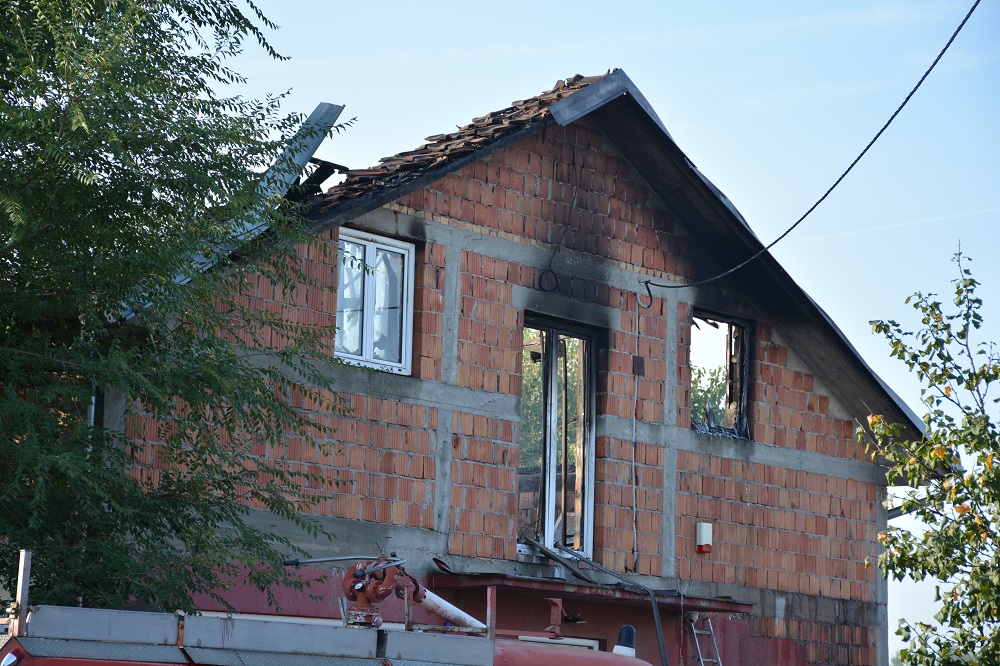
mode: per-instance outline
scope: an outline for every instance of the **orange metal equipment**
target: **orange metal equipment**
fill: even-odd
[[[403,560],[385,555],[355,560],[344,575],[344,623],[319,623],[314,619],[273,616],[186,616],[178,614],[48,606],[31,607],[26,616],[12,612],[11,622],[0,618],[0,666],[174,666],[289,663],[298,666],[437,666],[650,666],[647,662],[628,656],[559,645],[555,642],[524,642],[513,638],[497,638],[492,605],[485,625],[426,589],[403,569]],[[383,629],[377,603],[395,594],[410,604],[421,603],[452,626],[413,625],[408,609],[406,629]],[[26,585],[12,610],[28,609]]]

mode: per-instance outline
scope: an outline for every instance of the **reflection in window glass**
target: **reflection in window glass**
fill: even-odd
[[[375,287],[374,318],[374,359],[399,363],[402,359],[403,299],[403,276],[404,256],[400,253],[377,249],[374,271]]]
[[[338,277],[337,316],[338,327],[335,340],[335,349],[337,353],[359,356],[362,354],[365,289],[364,253],[365,247],[357,243],[340,241],[341,258]]]

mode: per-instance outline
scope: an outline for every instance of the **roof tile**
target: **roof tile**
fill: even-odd
[[[557,82],[553,88],[537,96],[513,102],[511,106],[474,119],[471,123],[451,133],[434,135],[426,138],[427,143],[415,149],[381,159],[379,165],[365,169],[349,170],[345,180],[312,200],[313,212],[321,214],[330,212],[343,202],[360,197],[379,188],[404,186],[408,182],[414,180],[433,168],[439,168],[454,160],[479,150],[530,124],[544,121],[550,116],[548,107],[607,75],[588,77],[577,75]]]

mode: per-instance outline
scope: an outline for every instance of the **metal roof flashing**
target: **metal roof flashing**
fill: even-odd
[[[591,83],[585,88],[551,105],[549,111],[556,122],[564,126],[573,122],[623,95],[629,95],[672,142],[673,138],[648,101],[622,69],[614,69],[608,75]]]

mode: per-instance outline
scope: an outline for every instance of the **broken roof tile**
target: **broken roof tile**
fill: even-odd
[[[323,194],[312,197],[313,214],[329,213],[344,201],[357,198],[381,188],[399,187],[420,177],[430,170],[442,167],[452,161],[470,154],[498,141],[530,124],[544,122],[550,117],[548,107],[609,74],[611,69],[607,74],[589,77],[578,75],[557,82],[553,88],[534,97],[513,102],[509,108],[491,112],[450,133],[433,135],[426,138],[427,143],[415,149],[381,159],[378,165],[366,169],[348,170],[346,179]]]

